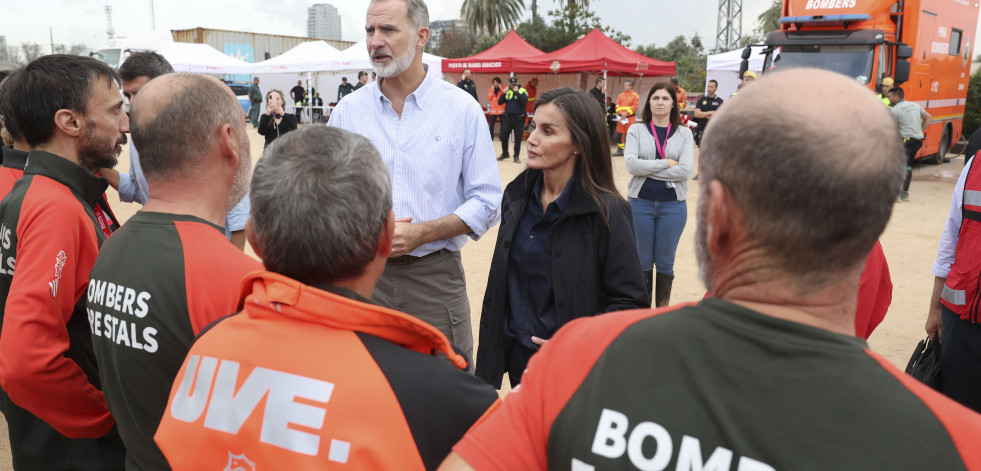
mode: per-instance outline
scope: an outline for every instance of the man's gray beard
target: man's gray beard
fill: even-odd
[[[383,66],[372,60],[372,66],[378,77],[385,78],[389,78],[397,76],[406,71],[411,66],[416,54],[415,48],[409,47],[404,55],[394,58],[388,66]]]
[[[248,151],[249,147],[244,147],[244,157],[240,161],[240,165],[229,190],[228,198],[225,205],[230,212],[242,199],[246,195],[248,191],[251,178],[251,159]]]
[[[705,220],[708,195],[708,186],[704,180],[700,184],[700,199],[697,207],[696,216],[695,252],[697,264],[699,269],[699,277],[710,293],[713,289],[710,277],[711,275],[713,262],[707,248],[707,235],[708,231],[707,224]]]

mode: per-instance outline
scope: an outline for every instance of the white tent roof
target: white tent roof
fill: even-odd
[[[302,43],[278,56],[255,64],[254,73],[295,73],[314,72],[330,70],[340,51],[323,41],[310,41]]]
[[[176,72],[193,72],[211,74],[251,74],[253,70],[253,64],[233,58],[206,44],[185,43],[175,42],[160,47],[157,52],[166,58]]]
[[[711,55],[707,57],[707,70],[720,70],[739,71],[741,62],[741,56],[743,49],[737,49],[723,53]],[[754,46],[749,61],[749,70],[759,72],[763,69],[764,57],[760,52],[764,49],[764,46]]]

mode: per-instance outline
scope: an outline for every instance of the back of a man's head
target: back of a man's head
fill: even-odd
[[[140,161],[143,172],[148,182],[157,182],[177,178],[189,178],[200,167],[201,163],[214,148],[216,135],[220,127],[227,123],[244,134],[244,119],[239,102],[227,86],[215,79],[201,74],[191,73],[177,73],[166,75],[148,82],[134,100],[130,117],[130,127],[134,143],[140,150]]]
[[[392,206],[392,194],[389,173],[374,146],[364,137],[338,128],[318,126],[310,126],[281,136],[264,152],[255,169],[250,192],[254,242],[267,270],[284,275],[307,284],[313,284],[356,277],[364,273],[365,267],[374,260],[384,225]]]
[[[155,52],[149,51],[141,51],[130,55],[119,68],[119,72],[120,78],[124,81],[129,81],[141,76],[145,76],[151,79],[174,72],[170,63],[161,55]]]
[[[89,97],[96,86],[112,87],[113,81],[120,82],[116,72],[106,64],[93,58],[82,56],[59,54],[51,54],[36,59],[21,69],[17,93],[10,97],[10,109],[25,139],[30,146],[35,147],[49,141],[55,133],[55,114],[62,109],[72,110],[85,114]]]
[[[3,120],[0,123],[14,141],[19,141],[23,139],[23,135],[14,118],[11,107],[11,98],[18,93],[17,89],[18,85],[18,70],[13,70],[0,83],[0,117]]]
[[[770,259],[773,267],[787,274],[797,285],[815,287],[833,279],[835,274],[861,263],[887,224],[904,175],[903,150],[896,126],[889,113],[872,92],[839,74],[811,69],[798,69],[766,75],[759,83],[745,89],[720,108],[702,142],[700,153],[700,186],[703,197],[715,179],[723,185],[739,211],[747,239]],[[806,107],[784,107],[799,94],[799,85],[803,80],[813,84]],[[703,226],[704,199],[699,206],[699,240],[709,228]]]

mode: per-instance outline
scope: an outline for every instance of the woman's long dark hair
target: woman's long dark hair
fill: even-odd
[[[576,162],[576,174],[577,182],[585,192],[597,205],[606,226],[610,226],[609,218],[610,208],[605,195],[624,202],[614,183],[608,128],[604,119],[605,112],[593,96],[586,92],[566,87],[544,92],[536,101],[535,109],[547,104],[551,104],[557,107],[563,116],[570,130],[573,145],[579,150],[580,154]]]
[[[650,123],[653,117],[650,102],[652,95],[658,90],[664,89],[669,95],[672,101],[672,108],[670,112],[670,124],[676,128],[682,125],[677,98],[676,89],[670,81],[659,81],[654,84],[647,96],[642,116],[644,123]]]

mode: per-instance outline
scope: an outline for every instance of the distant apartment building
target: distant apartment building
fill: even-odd
[[[461,19],[457,19],[453,20],[444,20],[431,22],[429,27],[430,31],[430,38],[429,43],[433,49],[439,47],[440,41],[444,32],[455,28],[461,30],[468,28],[466,21]]]
[[[8,60],[8,54],[6,40],[4,35],[0,35],[0,60]]]
[[[330,4],[324,3],[316,4],[308,8],[308,37],[321,39],[338,40],[342,40],[341,27],[341,18],[336,7]]]

